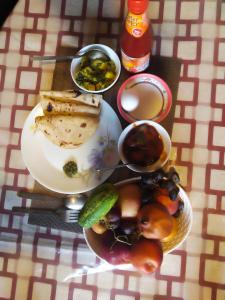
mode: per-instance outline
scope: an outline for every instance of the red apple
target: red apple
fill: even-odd
[[[156,271],[161,265],[163,258],[163,254],[162,247],[160,242],[155,240],[149,240],[141,238],[137,243],[132,246],[131,251],[131,262],[135,268],[136,267],[139,270],[145,273],[152,273]]]
[[[137,217],[138,219],[138,223],[141,234],[142,235],[146,238],[151,239],[162,239],[169,235],[171,232],[173,228],[173,218],[169,213],[166,207],[161,204],[156,202],[152,202],[143,206],[140,210]]]
[[[117,242],[112,246],[110,250],[108,247],[108,250],[105,249],[103,256],[106,261],[113,265],[116,265],[130,263],[131,247],[125,243]]]

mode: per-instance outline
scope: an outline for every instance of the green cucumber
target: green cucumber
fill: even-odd
[[[103,218],[110,210],[114,205],[118,199],[118,193],[116,189],[113,184],[109,183],[105,183],[99,187],[92,193],[83,207],[79,214],[78,222],[81,226],[85,228],[89,228]]]

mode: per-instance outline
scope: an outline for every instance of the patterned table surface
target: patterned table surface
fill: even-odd
[[[225,294],[225,163],[225,73],[225,3],[221,0],[151,0],[149,10],[154,32],[154,54],[177,57],[183,59],[172,139],[174,150],[177,154],[177,166],[189,195],[193,209],[193,227],[187,240],[175,251],[165,257],[160,271],[150,276],[142,276],[136,273],[119,270],[108,270],[89,252],[82,237],[76,234],[27,225],[27,218],[10,214],[11,206],[29,205],[29,201],[22,200],[16,196],[16,191],[24,187],[32,188],[34,182],[26,169],[21,157],[20,146],[21,131],[25,119],[36,102],[39,89],[51,89],[54,64],[41,65],[37,62],[29,62],[29,55],[55,55],[58,46],[65,45],[80,47],[88,43],[99,42],[118,49],[118,36],[120,32],[120,24],[126,9],[125,0],[20,0],[0,31],[0,97],[1,101],[0,124],[0,177],[1,191],[0,216],[0,299],[24,299],[47,300],[60,299],[92,300],[96,299],[107,300],[225,300]],[[88,272],[88,275],[81,276],[82,272]]]

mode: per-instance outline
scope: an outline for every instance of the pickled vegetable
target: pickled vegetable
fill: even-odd
[[[75,79],[78,84],[88,90],[92,91],[96,91],[101,90],[106,88],[115,80],[116,74],[116,68],[115,64],[112,60],[96,59],[91,60],[88,56],[84,56],[81,61],[79,70],[75,75]]]
[[[71,178],[75,176],[77,173],[77,169],[78,171],[77,165],[75,161],[70,161],[66,163],[63,167],[63,169],[66,175]]]

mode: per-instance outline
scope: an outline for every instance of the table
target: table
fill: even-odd
[[[225,237],[224,233],[225,197],[224,137],[225,133],[224,105],[225,101],[225,1],[204,0],[194,1],[174,0],[150,0],[149,15],[152,21],[154,34],[154,54],[181,58],[183,62],[181,72],[172,138],[177,167],[183,184],[188,192],[193,209],[193,226],[188,239],[175,251],[165,257],[160,271],[150,276],[143,276],[136,273],[119,270],[110,270],[103,272],[98,260],[87,248],[81,235],[69,232],[35,226],[27,225],[27,218],[10,214],[12,206],[29,205],[29,201],[22,200],[16,196],[16,191],[24,187],[32,189],[34,182],[23,164],[20,151],[20,137],[24,121],[32,108],[37,102],[39,89],[51,89],[54,64],[41,65],[37,62],[29,62],[29,55],[54,55],[60,46],[70,46],[79,48],[88,43],[99,42],[118,49],[118,37],[125,10],[125,0],[20,0],[0,31],[0,92],[1,105],[0,120],[0,177],[1,191],[0,214],[0,299],[57,299],[92,300],[96,299],[113,300],[192,300],[225,300]],[[79,276],[84,271],[83,264],[89,265],[89,275]]]

